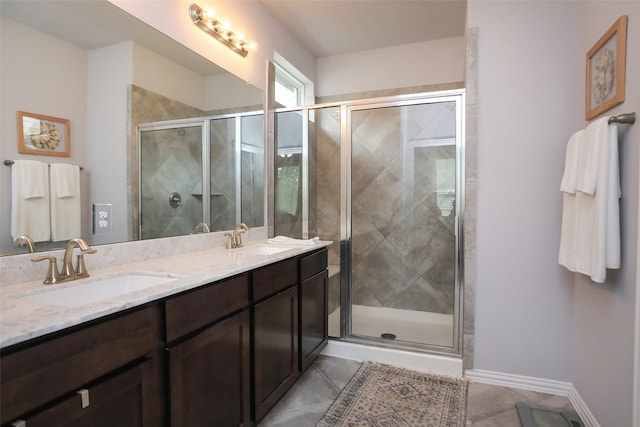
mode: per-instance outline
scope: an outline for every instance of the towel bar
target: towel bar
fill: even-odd
[[[633,113],[629,113],[621,114],[617,116],[613,116],[608,119],[608,123],[610,124],[614,123],[627,124],[634,124],[636,119],[636,112],[631,112]]]
[[[13,165],[15,162],[12,160],[4,160],[4,165],[9,166]],[[84,170],[84,167],[82,166],[79,167],[80,170]]]

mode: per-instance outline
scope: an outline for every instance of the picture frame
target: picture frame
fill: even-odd
[[[17,111],[18,152],[24,154],[30,154],[65,157],[69,157],[71,152],[70,131],[70,120],[46,115]]]
[[[625,102],[626,59],[627,15],[623,15],[611,26],[589,51],[586,56],[586,83],[585,118],[587,122],[615,106]]]

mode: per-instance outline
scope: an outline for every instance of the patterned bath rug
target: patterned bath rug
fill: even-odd
[[[366,360],[330,407],[316,427],[464,427],[466,418],[467,379],[464,379],[413,371]]]

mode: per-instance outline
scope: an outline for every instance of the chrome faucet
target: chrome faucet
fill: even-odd
[[[96,250],[91,248],[82,238],[75,238],[68,241],[64,255],[61,276],[61,280],[72,280],[83,277],[88,277],[89,275],[86,269],[83,256],[86,254],[91,254],[96,253]],[[77,246],[80,250],[80,252],[77,259],[76,268],[74,269],[72,261],[73,249]]]
[[[235,228],[232,234],[230,233],[225,233],[224,236],[228,238],[226,246],[227,249],[232,249],[241,247],[242,243],[241,234],[249,230],[249,227],[244,223],[239,223]]]
[[[14,240],[13,245],[15,247],[27,245],[28,252],[31,253],[35,252],[35,248],[34,243],[31,237],[27,235],[21,235]]]

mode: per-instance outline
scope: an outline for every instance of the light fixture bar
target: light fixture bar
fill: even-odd
[[[232,50],[243,57],[247,56],[251,46],[234,32],[227,28],[222,21],[215,17],[208,15],[207,11],[203,9],[194,3],[189,6],[189,15],[195,25],[208,34],[212,36]]]

